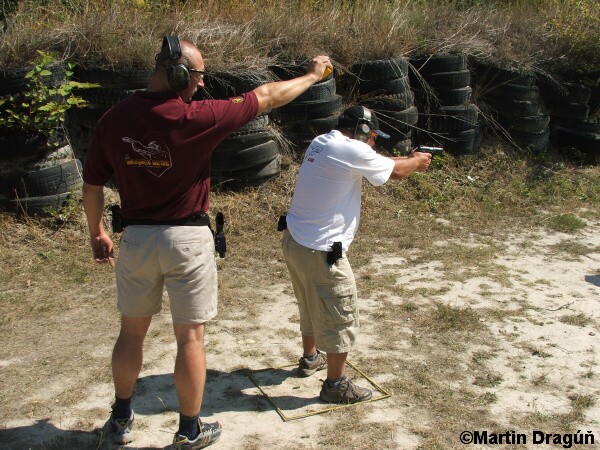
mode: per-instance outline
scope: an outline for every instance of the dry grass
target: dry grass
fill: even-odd
[[[459,51],[481,58],[491,58],[506,65],[534,68],[543,72],[563,70],[587,73],[597,71],[600,42],[597,29],[600,16],[593,0],[541,1],[460,1],[451,2],[435,0],[390,2],[382,0],[291,1],[277,2],[269,0],[211,1],[190,0],[185,2],[149,0],[129,1],[66,0],[46,6],[36,1],[23,1],[6,22],[6,30],[0,38],[0,61],[5,68],[27,65],[37,49],[53,50],[86,66],[110,66],[149,65],[163,34],[174,33],[199,44],[212,70],[264,68],[276,60],[298,60],[320,53],[327,53],[333,58],[340,73],[350,64],[357,61],[420,53]]]
[[[395,373],[384,385],[395,394],[388,400],[390,407],[410,415],[422,413],[422,405],[427,405],[427,414],[433,426],[413,426],[410,431],[420,436],[422,449],[450,448],[456,440],[456,431],[476,424],[483,429],[499,429],[488,408],[498,400],[493,390],[504,381],[492,363],[499,349],[488,329],[489,323],[527,320],[532,310],[472,309],[434,301],[445,288],[402,289],[390,276],[364,273],[360,270],[377,254],[412,254],[416,265],[441,260],[452,279],[452,266],[474,267],[472,276],[498,271],[493,259],[502,253],[503,247],[491,244],[490,236],[501,238],[519,229],[533,228],[548,218],[570,213],[589,220],[599,220],[600,168],[567,163],[547,177],[531,177],[539,162],[496,148],[487,148],[486,157],[461,160],[445,157],[432,172],[378,188],[364,185],[362,225],[350,253],[362,297],[376,296],[381,306],[370,321],[378,340],[368,358],[370,373]],[[26,360],[3,370],[3,417],[43,417],[46,411],[44,402],[24,400],[42,380],[86,368],[75,384],[55,399],[63,406],[78,402],[77,393],[96,380],[110,382],[109,353],[119,323],[114,308],[115,288],[112,272],[91,264],[85,225],[80,211],[68,224],[58,225],[52,219],[24,220],[0,214],[0,258],[11,263],[0,267],[0,335],[9,336]],[[291,161],[284,171],[268,184],[235,192],[216,189],[213,193],[211,210],[225,212],[229,251],[227,258],[220,260],[220,319],[239,323],[227,332],[241,335],[255,329],[259,312],[274,300],[257,294],[256,286],[267,287],[289,281],[280,250],[280,234],[276,231],[277,217],[288,209],[299,163]],[[373,424],[362,409],[330,413],[332,428],[325,426],[321,434],[323,448],[365,448],[373,434]],[[514,423],[555,429],[571,429],[591,405],[588,395],[573,396],[571,411],[555,415],[533,415],[513,419]],[[381,423],[377,425],[382,447],[395,446],[395,427]],[[529,358],[551,358],[546,348],[536,344],[518,344]],[[587,316],[565,314],[560,321],[578,327],[589,325]],[[155,325],[151,332],[155,339],[171,334],[167,322]],[[262,351],[243,351],[242,356],[255,359],[268,358]],[[36,351],[45,342],[52,342],[52,356]],[[542,375],[531,382],[541,388],[545,385]],[[476,245],[459,244],[461,240],[470,240],[477,235]],[[500,271],[495,279],[500,284],[507,279]],[[19,369],[24,363],[32,369],[26,373]],[[566,231],[576,236],[580,229],[575,227]],[[450,241],[444,246],[433,246],[433,242]],[[406,324],[401,330],[392,323]],[[284,339],[295,339],[288,331]],[[477,178],[474,184],[465,177]]]

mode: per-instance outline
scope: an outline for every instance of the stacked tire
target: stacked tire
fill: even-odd
[[[235,189],[250,186],[257,186],[267,181],[280,173],[282,158],[280,144],[274,131],[270,128],[268,115],[260,115],[220,143],[214,151],[211,162],[211,176],[212,186]]]
[[[370,60],[356,63],[351,66],[349,72],[346,76],[346,83],[348,87],[348,95],[357,103],[369,107],[377,114],[380,129],[390,135],[390,140],[379,140],[377,144],[380,147],[402,153],[409,152],[413,144],[413,130],[418,121],[418,111],[414,103],[414,96],[410,86],[410,81],[408,75],[408,61],[404,58],[391,58],[379,60]]]
[[[77,81],[100,84],[98,88],[77,90],[76,94],[88,102],[89,106],[85,108],[75,108],[67,111],[67,133],[70,144],[77,158],[83,160],[88,147],[95,127],[100,117],[109,109],[117,103],[131,95],[137,90],[145,88],[150,80],[152,69],[143,67],[128,67],[113,69],[76,67],[74,76]]]
[[[291,102],[279,108],[273,110],[270,115],[281,131],[284,136],[292,145],[292,150],[296,153],[302,153],[316,136],[331,131],[337,124],[338,117],[342,109],[342,96],[337,93],[336,78],[332,74],[315,84]],[[276,65],[269,67],[279,80],[290,79],[305,73],[307,64],[291,62]]]
[[[526,149],[537,153],[546,149],[549,144],[550,133],[549,126],[550,118],[544,101],[536,84],[536,78],[533,73],[511,68],[504,68],[478,61],[473,61],[473,70],[476,89],[478,93],[478,103],[482,110],[492,118],[494,123],[502,132],[509,141],[521,149]]]
[[[481,143],[482,133],[479,117],[479,110],[472,102],[471,73],[468,68],[466,55],[462,54],[441,53],[433,55],[410,57],[411,70],[410,75],[411,85],[415,95],[415,102],[419,111],[419,131],[417,140],[419,144],[442,146],[447,150],[455,154],[469,154],[477,151]]]
[[[593,88],[584,84],[571,82],[557,83],[542,83],[542,95],[547,105],[551,119],[551,140],[559,148],[574,148],[595,157],[600,155],[600,117],[590,118],[590,112],[594,107],[595,100],[592,96]]]
[[[45,214],[51,210],[59,210],[67,201],[75,190],[80,189],[82,185],[81,170],[81,163],[74,158],[71,148],[67,143],[63,129],[57,130],[57,141],[51,142],[42,132],[22,132],[5,128],[0,130],[0,208],[32,216]],[[0,95],[4,98],[12,97],[16,100],[29,88],[25,76],[30,68],[21,69],[7,70],[0,74]],[[65,69],[63,64],[58,63],[50,67],[51,74],[43,79],[49,87],[57,87],[64,81]]]

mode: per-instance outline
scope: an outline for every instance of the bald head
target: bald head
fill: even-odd
[[[152,91],[157,91],[172,90],[168,81],[168,69],[179,64],[183,64],[189,71],[189,82],[188,86],[175,92],[181,96],[184,101],[189,102],[198,88],[204,87],[203,77],[204,65],[202,56],[198,48],[191,42],[184,40],[179,40],[179,45],[181,52],[180,58],[173,59],[168,46],[164,45],[160,52],[156,56],[156,63],[154,73],[149,85],[148,89]]]

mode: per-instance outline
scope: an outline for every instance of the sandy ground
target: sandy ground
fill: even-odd
[[[569,408],[568,395],[574,392],[594,396],[598,394],[597,376],[581,376],[586,373],[598,375],[600,329],[600,224],[588,224],[585,230],[577,235],[577,242],[594,250],[580,257],[558,257],[554,245],[564,240],[574,240],[572,235],[528,231],[505,240],[496,263],[505,267],[512,283],[505,287],[495,279],[478,276],[460,281],[445,280],[440,265],[430,261],[422,266],[411,264],[411,255],[379,255],[357,272],[357,280],[364,273],[389,274],[400,284],[412,281],[411,288],[436,284],[447,287],[446,291],[436,297],[438,301],[462,307],[517,309],[527,304],[527,320],[484,320],[497,345],[488,363],[502,378],[502,382],[493,388],[498,400],[490,405],[491,416],[499,423],[514,426],[509,420],[516,413],[539,412],[563,412]],[[204,421],[221,421],[224,429],[221,440],[211,448],[230,449],[255,448],[319,448],[319,428],[327,422],[332,413],[315,414],[329,407],[319,402],[318,395],[324,372],[305,380],[295,377],[292,371],[298,352],[296,305],[285,272],[281,279],[254,294],[272,300],[269,307],[242,333],[238,332],[240,323],[235,313],[215,321],[207,328],[206,346],[209,371],[202,411]],[[114,392],[110,380],[98,381],[78,403],[69,407],[56,404],[55,395],[64,388],[58,378],[41,381],[25,401],[36,401],[47,405],[47,414],[13,418],[0,429],[0,447],[14,449],[37,448],[113,448],[99,436]],[[170,315],[165,311],[154,320],[149,335],[144,364],[133,405],[136,414],[135,439],[127,448],[162,448],[170,444],[177,425],[177,401],[174,390],[172,371],[175,346],[170,333]],[[394,378],[394,364],[388,373],[373,373],[370,369],[368,355],[379,339],[374,327],[379,306],[376,294],[361,300],[362,332],[357,350],[349,358],[369,379],[349,368],[349,374],[365,386],[372,385],[376,401],[349,408],[365,408],[364,420],[392,425],[396,449],[417,449],[421,438],[413,431],[420,427],[435,427],[435,420],[426,416],[426,405],[421,405],[423,414],[414,414],[415,408],[393,402],[377,389]],[[588,409],[580,430],[593,430],[600,442],[600,403]],[[586,315],[593,320],[584,326],[567,325],[559,320],[566,313]],[[101,360],[109,358],[112,342],[101,342],[93,355]],[[523,380],[544,376],[545,388],[535,389]],[[278,407],[277,412],[249,376],[251,370],[263,390]],[[0,370],[18,362],[16,357],[0,361]],[[407,357],[400,341],[393,360]],[[532,347],[547,356],[543,358],[532,356]],[[402,327],[406,337],[410,332],[410,323]],[[457,448],[475,448],[461,445],[457,440]]]

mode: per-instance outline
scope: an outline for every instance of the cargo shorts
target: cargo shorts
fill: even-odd
[[[209,226],[130,225],[126,227],[122,235],[115,269],[118,295],[118,309],[123,315],[131,317],[147,317],[157,314],[161,311],[163,289],[167,290],[173,322],[181,324],[202,323],[214,318],[217,313],[217,273],[214,252],[214,239]]]
[[[355,346],[359,325],[356,284],[353,272],[345,253],[334,265],[327,264],[327,252],[310,249],[299,244],[293,239],[288,230],[284,230],[282,248],[285,261],[289,271],[295,295],[298,301],[300,316],[300,331],[307,336],[314,336],[318,348],[323,351],[334,353],[345,353],[351,350]]]

